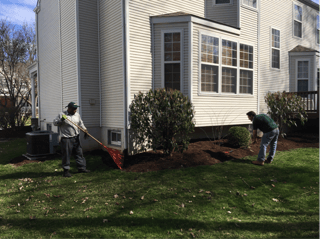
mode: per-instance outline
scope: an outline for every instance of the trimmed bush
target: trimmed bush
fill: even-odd
[[[236,147],[247,147],[250,145],[251,141],[251,137],[250,133],[247,128],[238,126],[233,126],[235,127],[231,127],[229,130],[228,140],[230,144]]]
[[[194,127],[195,125],[193,121],[194,113],[192,105],[186,96],[185,96],[179,91],[167,91],[164,89],[154,90],[156,91],[151,90],[145,94],[139,92],[139,94],[135,96],[130,107],[130,118],[131,128],[134,133],[134,137],[136,142],[140,147],[139,151],[145,151],[149,148],[155,150],[159,147],[162,147],[165,154],[171,154],[179,149],[179,144],[181,152],[182,152],[188,148],[190,139],[189,134],[194,131]]]

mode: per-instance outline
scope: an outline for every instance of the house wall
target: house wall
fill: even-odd
[[[205,0],[205,18],[206,18],[220,22],[231,26],[238,27],[238,1],[241,1],[239,0],[233,0],[231,4],[217,4],[219,5],[214,4],[216,0]]]
[[[62,91],[60,75],[61,66],[60,59],[60,54],[59,23],[59,1],[41,1],[41,10],[38,16],[38,24],[39,52],[39,64],[40,84],[39,82],[40,90],[40,98],[41,116],[40,114],[41,129],[46,129],[47,123],[51,124],[56,116],[62,109]]]
[[[275,1],[277,0],[271,0],[267,1],[260,1],[261,13],[261,29],[260,64],[261,68],[260,93],[259,101],[260,105],[260,112],[267,113],[267,106],[264,101],[264,97],[268,91],[289,91],[290,84],[295,84],[295,79],[291,79],[291,83],[289,79],[289,72],[290,68],[289,63],[289,54],[288,52],[298,45],[301,45],[308,48],[319,49],[316,43],[316,18],[318,11],[297,1],[289,0]],[[280,69],[271,69],[271,27],[280,30]],[[293,36],[293,3],[296,3],[303,8],[303,37],[300,39]]]
[[[180,41],[183,43],[182,50],[182,59],[181,63],[183,68],[183,75],[181,78],[183,87],[181,91],[186,97],[188,94],[188,52],[189,48],[188,47],[189,42],[188,35],[188,22],[184,23],[164,24],[154,24],[154,80],[154,89],[161,88],[162,76],[161,77],[162,62],[161,58],[163,54],[162,49],[162,45],[164,44],[161,39],[162,39],[162,35],[161,30],[183,30],[183,41]]]
[[[257,27],[255,26],[241,29],[241,35],[239,36],[235,34],[228,33],[194,23],[193,28],[193,73],[192,77],[193,91],[193,105],[195,108],[195,117],[196,127],[216,126],[225,125],[236,125],[249,124],[246,114],[249,111],[257,109],[257,39]],[[199,58],[200,54],[199,43],[199,32],[203,32],[208,35],[213,34],[217,37],[238,41],[241,43],[252,45],[254,49],[254,53],[253,91],[253,95],[218,94],[201,94],[199,86],[200,81],[199,66],[200,59]],[[256,15],[251,16],[252,21],[256,20]]]
[[[130,65],[129,70],[130,92],[129,97],[129,103],[139,91],[146,92],[152,88],[152,58],[151,35],[150,16],[154,16],[164,14],[183,11],[182,12],[193,14],[200,17],[204,17],[205,13],[204,0],[197,0],[195,5],[195,1],[175,0],[168,0],[164,1],[152,0],[131,0],[129,3],[129,39],[130,43],[129,48],[129,57],[128,61]]]
[[[81,102],[80,102],[82,113],[82,118],[86,126],[95,127],[100,126],[100,98],[99,75],[99,60],[98,37],[98,18],[97,14],[98,8],[96,0],[81,0],[79,3],[79,26],[80,54],[80,68],[81,90]]]
[[[100,54],[101,76],[101,89],[102,107],[101,111],[102,117],[102,130],[101,137],[102,141],[106,146],[108,143],[108,129],[122,130],[122,148],[124,145],[124,131],[123,133],[124,125],[124,102],[125,98],[124,93],[124,61],[123,57],[124,53],[123,44],[123,30],[122,1],[109,1],[101,0],[99,10],[100,20],[99,24],[100,26]]]

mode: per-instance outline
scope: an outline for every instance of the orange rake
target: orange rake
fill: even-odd
[[[71,123],[77,127],[82,131],[88,135],[98,143],[105,148],[112,158],[113,160],[120,169],[122,170],[121,165],[122,164],[121,160],[123,160],[123,156],[121,155],[119,150],[109,148],[104,145],[99,141],[87,132],[70,120],[69,119],[65,119],[67,120]]]

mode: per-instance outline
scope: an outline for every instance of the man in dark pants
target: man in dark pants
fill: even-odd
[[[252,161],[253,164],[263,166],[265,162],[266,163],[272,163],[274,157],[276,152],[277,143],[279,134],[279,130],[277,124],[269,117],[265,114],[262,114],[256,115],[256,113],[252,111],[251,111],[247,113],[248,119],[252,121],[253,123],[253,143],[256,143],[257,139],[257,131],[258,127],[263,133],[263,136],[261,140],[260,150],[259,152],[257,161]],[[266,149],[270,143],[270,148],[268,157],[265,161],[266,152]]]
[[[86,173],[91,172],[86,169],[86,161],[83,155],[82,148],[80,142],[79,136],[81,131],[73,124],[66,120],[67,119],[78,125],[82,128],[87,132],[87,130],[83,123],[80,116],[77,112],[77,108],[80,107],[73,102],[70,102],[67,107],[69,108],[66,111],[62,112],[54,119],[53,123],[55,126],[59,126],[60,130],[61,140],[60,145],[61,143],[62,159],[62,166],[64,170],[63,177],[72,177],[69,171],[70,167],[70,157],[74,154],[78,169],[78,173]],[[85,138],[88,136],[85,134]]]

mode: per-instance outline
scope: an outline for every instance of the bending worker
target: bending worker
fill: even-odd
[[[260,150],[259,152],[257,161],[252,161],[253,164],[263,166],[265,162],[266,163],[272,163],[274,157],[276,152],[278,138],[279,134],[279,130],[277,124],[269,117],[265,114],[262,114],[256,115],[256,113],[252,111],[251,111],[247,113],[248,119],[252,121],[253,123],[253,143],[257,143],[257,131],[258,127],[263,133],[263,136],[261,140]],[[266,150],[269,144],[270,144],[270,148],[268,157],[269,158],[265,159],[266,154]]]
[[[53,123],[55,126],[59,126],[60,130],[61,140],[60,144],[62,153],[62,166],[64,170],[63,177],[72,177],[69,171],[70,167],[70,158],[73,152],[75,158],[79,173],[86,173],[91,172],[86,169],[86,161],[83,155],[82,148],[80,142],[79,136],[81,131],[74,125],[67,120],[69,120],[78,125],[82,128],[87,132],[87,130],[83,123],[80,116],[77,112],[77,108],[80,107],[73,102],[70,102],[67,107],[69,108],[66,111],[62,112],[54,119]],[[85,134],[85,138],[88,136]]]

